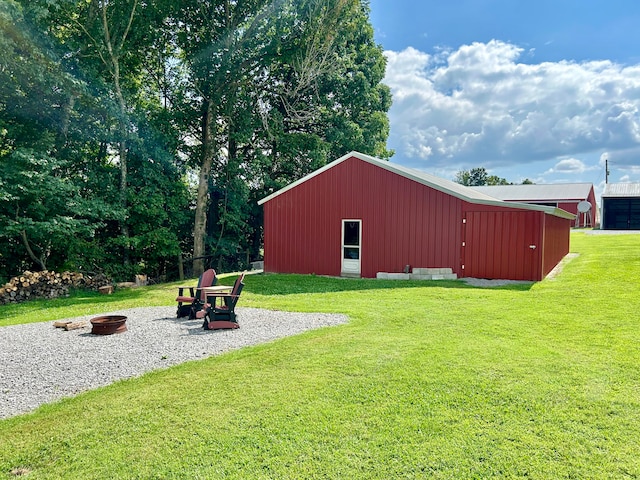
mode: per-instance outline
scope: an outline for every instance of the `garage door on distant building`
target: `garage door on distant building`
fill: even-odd
[[[640,199],[630,198],[619,199],[613,198],[606,201],[606,211],[603,228],[605,229],[626,230],[640,230]]]
[[[602,195],[602,228],[609,230],[640,230],[640,184],[607,184]]]

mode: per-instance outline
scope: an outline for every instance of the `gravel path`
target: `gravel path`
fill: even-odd
[[[109,312],[104,315],[127,315],[127,332],[111,335],[92,335],[90,323],[84,328],[68,331],[53,327],[53,322],[27,324],[0,328],[0,419],[35,410],[39,405],[112,383],[116,380],[138,376],[154,369],[164,368],[190,360],[200,359],[243,347],[267,342],[313,329],[346,323],[348,318],[343,315],[296,313],[246,308],[237,308],[238,318],[241,328],[233,330],[206,331],[201,328],[201,320],[175,319],[175,307],[148,307]],[[91,315],[67,320],[89,320],[97,315]]]

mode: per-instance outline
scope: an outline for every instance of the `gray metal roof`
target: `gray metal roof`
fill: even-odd
[[[257,203],[260,205],[299,185],[344,161],[352,157],[372,164],[412,180],[473,204],[495,205],[503,207],[542,211],[560,217],[572,219],[576,216],[558,208],[536,205],[525,203],[507,202],[460,184],[420,171],[382,160],[357,152],[351,152],[334,161],[262,199]]]
[[[566,201],[570,200],[581,201],[587,199],[593,186],[591,183],[565,183],[563,184],[542,184],[520,185],[480,186],[468,187],[477,191],[505,201]]]
[[[603,192],[601,197],[640,197],[640,183],[616,183],[612,184],[606,184]]]

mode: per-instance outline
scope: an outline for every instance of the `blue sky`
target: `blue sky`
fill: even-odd
[[[604,159],[609,161],[609,182],[640,182],[640,2],[616,0],[603,1],[543,0],[528,2],[513,0],[460,0],[438,1],[404,0],[371,0],[371,18],[376,40],[384,49],[388,61],[385,82],[392,90],[394,102],[390,112],[391,131],[388,146],[396,152],[391,161],[449,178],[461,169],[484,167],[491,173],[516,183],[527,177],[537,183],[592,182],[600,192],[605,179]]]

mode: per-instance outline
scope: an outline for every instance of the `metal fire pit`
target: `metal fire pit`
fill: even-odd
[[[127,331],[126,323],[127,317],[118,315],[107,315],[105,316],[96,317],[90,320],[92,327],[91,334],[102,335],[108,335],[116,333],[121,333]]]

